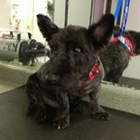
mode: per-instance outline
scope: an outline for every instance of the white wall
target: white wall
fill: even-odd
[[[91,0],[69,0],[69,9],[68,20],[68,24],[80,25],[86,27],[90,26],[89,25],[90,18],[91,6]]]
[[[91,0],[69,0],[69,4],[68,19],[68,25],[71,24],[75,25],[79,25],[87,27],[89,24],[90,14],[91,4]],[[54,22],[60,27],[64,27],[65,17],[65,4],[66,0],[55,0],[55,9]]]
[[[10,26],[9,21],[11,14],[11,0],[3,0],[5,1],[1,0],[0,1],[0,28],[4,28],[9,29]]]
[[[55,3],[54,7],[55,5],[54,10],[54,23],[59,27],[64,27],[65,15],[65,1],[67,0],[55,0],[54,5]]]
[[[38,14],[42,14],[46,15],[47,11],[46,13],[46,8],[47,4],[46,4],[45,0],[33,0],[33,10],[32,8],[33,12],[32,14],[33,18],[33,24],[32,22],[33,26],[33,38],[38,39],[36,40],[43,42],[41,43],[45,42],[45,40],[42,35],[40,31],[39,30],[37,23],[37,19],[36,15]]]

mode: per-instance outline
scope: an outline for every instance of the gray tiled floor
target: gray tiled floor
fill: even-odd
[[[140,140],[140,116],[138,116],[118,111],[107,108],[104,109],[109,112],[112,116],[110,121],[102,121],[96,120],[91,117],[91,112],[89,107],[89,103],[85,102],[80,102],[83,107],[83,113],[71,114],[70,118],[71,124],[70,122],[70,127],[64,130],[56,130],[54,127],[52,122],[48,122],[41,125],[35,122],[35,120],[30,117],[26,116],[28,105],[29,104],[28,99],[25,93],[24,87],[22,87],[12,90],[0,95],[0,140]]]

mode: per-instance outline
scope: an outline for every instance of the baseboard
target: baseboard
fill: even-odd
[[[136,89],[140,89],[140,79],[131,78],[127,77],[122,77],[120,83],[120,85],[124,85],[130,87],[132,87]]]
[[[34,66],[30,67],[32,66],[27,66],[15,65],[7,63],[0,62],[0,79],[6,81],[14,83],[19,83],[17,84],[24,85],[26,83],[28,78],[30,74],[34,73],[41,65]]]

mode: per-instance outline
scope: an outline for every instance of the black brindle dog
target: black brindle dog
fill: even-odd
[[[100,51],[99,55],[102,63],[104,67],[105,72],[105,76],[104,80],[115,83],[119,83],[122,76],[123,72],[127,67],[129,63],[131,56],[135,56],[140,54],[140,32],[132,31],[131,30],[125,31],[123,35],[122,35],[126,40],[127,45],[128,43],[128,47],[127,47],[118,40],[117,37],[120,32],[120,28],[117,26],[114,27],[113,33],[115,38],[113,38],[106,48],[101,51]]]
[[[70,125],[70,109],[74,107],[75,108],[81,98],[86,95],[89,95],[91,102],[92,114],[93,118],[104,120],[108,120],[110,116],[109,113],[102,109],[98,103],[97,99],[97,95],[100,85],[102,78],[102,72],[100,68],[100,63],[98,59],[98,52],[102,47],[106,46],[109,40],[113,30],[114,24],[114,16],[111,14],[104,15],[99,22],[92,25],[87,29],[83,27],[70,25],[62,29],[58,28],[49,18],[43,15],[37,15],[38,23],[39,28],[43,35],[49,43],[51,49],[51,53],[50,60],[43,65],[38,71],[30,76],[27,82],[26,88],[30,103],[29,108],[28,114],[32,116],[39,122],[45,122],[51,119],[57,129],[64,129]]]

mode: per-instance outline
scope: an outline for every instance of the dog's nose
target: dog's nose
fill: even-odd
[[[52,74],[54,75],[47,76],[46,78],[46,82],[50,84],[53,84],[58,85],[59,83],[59,76]]]

